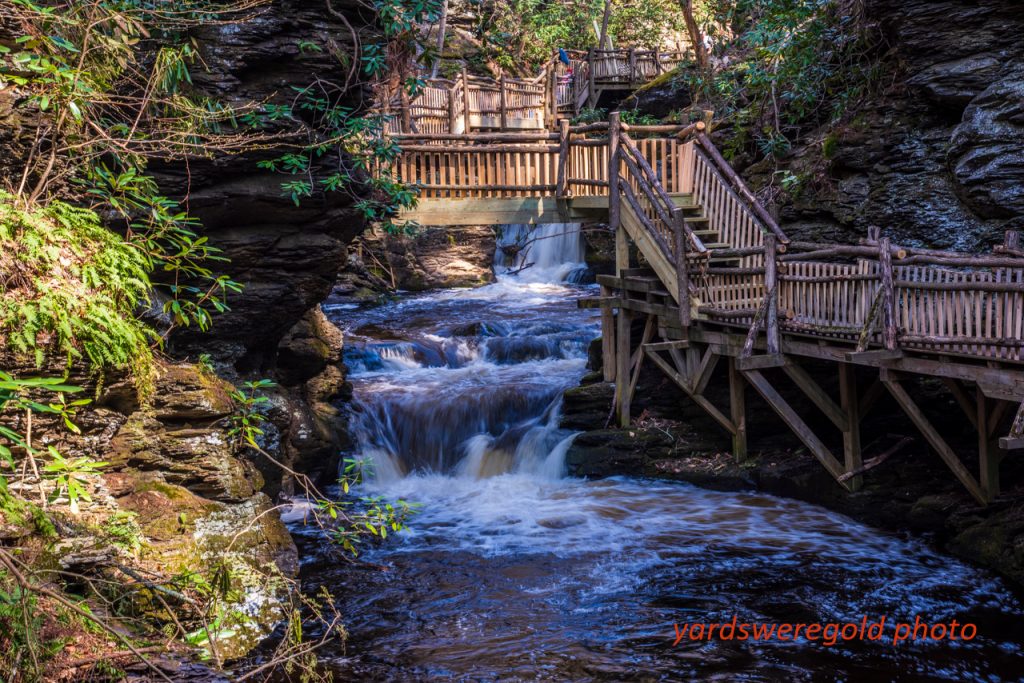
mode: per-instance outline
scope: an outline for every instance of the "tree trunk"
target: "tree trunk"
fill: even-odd
[[[433,64],[431,74],[432,79],[437,78],[441,62],[446,34],[446,27],[448,10],[449,4],[448,0],[443,0],[439,24],[439,33],[436,46],[437,52]]]
[[[605,0],[605,4],[599,39],[598,49],[610,49],[606,44],[608,40],[608,25],[610,17],[612,0]]]
[[[684,19],[694,52],[696,62],[699,69],[706,70],[709,65],[709,56],[703,40],[703,35],[695,18],[694,13],[693,0],[679,0],[680,7],[684,15]]]

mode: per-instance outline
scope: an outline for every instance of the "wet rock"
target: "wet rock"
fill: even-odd
[[[377,274],[384,279],[390,280],[394,288],[415,291],[440,288],[479,286],[493,281],[493,265],[496,242],[495,234],[489,226],[471,226],[454,228],[426,228],[412,237],[384,235],[364,239],[365,247],[383,256],[390,272]]]
[[[318,306],[310,311],[288,331],[278,346],[277,369],[278,377],[283,384],[292,385],[310,380],[322,372],[330,365],[340,365],[343,343],[343,336],[340,330],[328,320]]]
[[[576,437],[566,455],[566,464],[571,475],[586,477],[604,477],[627,472],[645,472],[651,460],[665,457],[675,443],[671,436],[658,430],[633,428],[629,429],[607,429],[584,432]]]
[[[569,389],[563,395],[562,418],[561,423],[562,428],[573,430],[597,430],[604,429],[607,423],[614,393],[614,385],[610,383],[596,382]]]
[[[938,63],[921,70],[907,81],[910,86],[918,88],[928,97],[936,102],[961,111],[978,95],[986,89],[1003,70],[1003,62],[997,54],[975,54],[966,57]]]
[[[949,154],[949,160],[959,195],[968,206],[980,215],[989,218],[1005,218],[1024,215],[1024,70],[1015,76],[994,83],[970,103],[964,114],[964,121],[955,129]]]

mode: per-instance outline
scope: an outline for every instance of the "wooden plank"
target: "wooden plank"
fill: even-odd
[[[972,496],[982,504],[987,504],[988,500],[986,495],[978,483],[958,458],[955,452],[943,438],[897,380],[885,373],[882,380],[887,389],[918,429]]]
[[[876,349],[862,352],[846,352],[844,355],[847,362],[858,364],[876,364],[882,362],[898,360],[904,357],[903,351],[896,349]]]
[[[744,372],[746,379],[758,392],[801,441],[837,481],[845,472],[843,465],[833,456],[831,452],[768,381],[756,370]],[[849,487],[848,483],[844,483],[844,487]]]
[[[685,340],[678,340],[674,341],[670,341],[646,344],[645,349],[653,352],[674,349],[685,349],[690,346],[690,342]]]

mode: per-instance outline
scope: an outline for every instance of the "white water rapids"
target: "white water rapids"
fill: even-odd
[[[559,428],[560,395],[584,375],[588,346],[598,332],[595,312],[577,310],[574,299],[594,292],[566,281],[584,273],[581,233],[566,226],[511,226],[500,239],[496,283],[473,290],[452,290],[407,297],[366,311],[324,309],[346,332],[346,358],[355,388],[354,454],[372,459],[376,472],[361,492],[422,504],[408,531],[363,555],[388,571],[368,571],[334,563],[317,554],[318,537],[308,535],[304,585],[309,592],[325,585],[336,597],[351,637],[345,651],[323,651],[323,663],[343,680],[672,680],[1019,680],[1024,667],[1021,605],[996,577],[934,552],[921,542],[882,533],[815,506],[754,493],[721,493],[681,484],[622,478],[591,482],[564,476],[564,457],[574,435]],[[969,621],[978,625],[979,637],[970,643],[848,643],[830,648],[817,643],[672,643],[675,622],[728,620],[736,614],[740,619],[787,622],[859,621],[861,617]],[[526,245],[511,258],[501,246]]]

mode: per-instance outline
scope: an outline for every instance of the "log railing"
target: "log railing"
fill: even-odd
[[[587,100],[596,100],[597,89],[638,86],[673,68],[685,57],[685,53],[630,49],[575,51],[567,66],[555,57],[543,68],[538,76],[530,79],[512,78],[503,73],[496,79],[469,75],[465,70],[453,80],[433,79],[412,99],[402,96],[380,108],[391,115],[389,133],[467,133],[484,130],[495,131],[549,129],[554,127],[559,112],[577,113]]]
[[[587,52],[587,61],[590,67],[590,77],[598,87],[612,85],[635,85],[645,83],[672,69],[686,58],[687,53],[680,51],[666,51],[640,50],[633,48],[622,49],[602,50],[593,49]]]
[[[779,348],[781,336],[806,336],[848,344],[853,353],[877,349],[895,356],[904,352],[961,356],[1024,363],[1024,254],[1016,232],[1008,233],[1006,243],[983,255],[896,246],[874,231],[858,246],[791,241],[705,137],[690,138],[694,127],[626,126],[614,115],[611,122],[572,127],[563,118],[557,132],[396,134],[401,151],[392,168],[399,181],[418,187],[420,200],[523,197],[567,199],[608,195],[609,221],[616,225],[619,211],[630,211],[665,260],[676,268],[676,282],[666,282],[683,302],[689,297],[699,318],[718,324],[747,327],[751,349],[761,329],[768,333],[768,350]],[[711,245],[689,225],[679,202],[700,210],[694,219],[718,245]],[[690,306],[680,306],[680,315],[689,325]]]
[[[563,119],[558,133],[545,131],[459,134],[438,133],[424,134],[396,134],[391,137],[399,143],[400,153],[393,166],[395,179],[418,188],[420,199],[442,198],[533,197],[555,196],[559,198],[609,195],[609,123],[599,123],[572,127]],[[680,127],[632,127],[638,134],[658,135],[629,141],[632,156],[647,165],[647,182],[658,187],[663,195],[684,192],[693,142],[659,134],[668,130],[681,131]]]
[[[1024,362],[1024,258],[1002,252],[990,256],[899,247],[876,235],[859,246],[794,242],[782,253],[764,247],[764,264],[775,268],[725,268],[717,270],[737,283],[760,275],[762,284],[759,297],[752,296],[746,310],[752,323],[746,323],[737,314],[740,308],[707,304],[700,308],[709,319],[726,324],[752,324],[751,338],[772,319],[767,313],[759,320],[759,313],[773,304],[777,311],[777,328],[780,333],[846,342],[855,353],[875,348],[898,354],[905,352],[962,356],[1013,362]],[[1013,241],[1015,233],[1009,233],[1007,243]],[[765,241],[775,243],[774,235]]]

